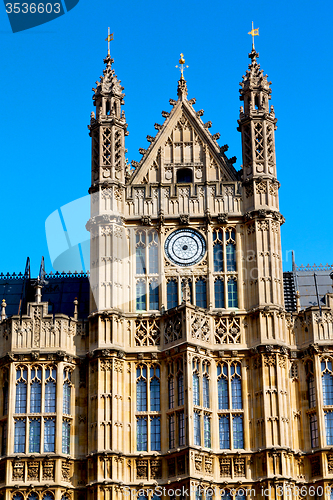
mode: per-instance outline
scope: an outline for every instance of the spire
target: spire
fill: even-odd
[[[104,60],[106,66],[99,81],[96,82],[96,87],[92,89],[94,92],[93,99],[96,110],[96,114],[92,112],[89,128],[92,139],[92,184],[91,189],[97,189],[97,186],[106,182],[125,182],[125,173],[126,167],[125,152],[125,138],[128,134],[127,129],[127,125],[124,112],[121,108],[124,103],[124,89],[112,66],[114,61],[109,52]],[[113,35],[109,35],[107,39],[109,44],[109,39]]]
[[[107,56],[104,60],[106,67],[103,71],[103,75],[100,77],[100,81],[96,83],[96,88],[91,89],[95,92],[95,94],[92,99],[95,100],[101,95],[106,95],[113,96],[117,97],[122,100],[125,96],[125,94],[121,92],[125,89],[120,85],[121,81],[117,77],[113,68],[112,67],[114,60],[108,52]]]
[[[271,90],[270,86],[271,82],[267,80],[267,75],[260,69],[260,65],[257,61],[259,55],[253,47],[249,55],[251,61],[245,74],[242,78],[242,82],[240,82],[241,89],[240,90],[240,100],[244,101],[244,110],[241,108],[241,116],[243,112],[246,115],[252,115],[254,111],[256,116],[261,111],[266,113],[269,112],[269,107],[268,102],[271,98]]]
[[[185,60],[184,55],[182,52],[180,55],[179,63],[179,67],[177,64],[175,68],[179,68],[181,72],[181,77],[179,81],[178,80],[177,94],[180,101],[186,100],[188,92],[187,87],[186,81],[184,78],[184,70],[189,67],[185,64]]]

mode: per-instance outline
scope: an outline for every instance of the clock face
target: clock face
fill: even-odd
[[[190,266],[198,263],[203,257],[206,251],[206,245],[205,240],[201,234],[197,231],[192,229],[180,229],[171,233],[167,238],[165,244],[165,252],[169,260],[171,260],[174,264],[182,266]]]

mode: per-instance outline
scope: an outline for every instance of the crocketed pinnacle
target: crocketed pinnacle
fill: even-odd
[[[251,63],[249,65],[245,75],[240,83],[241,87],[240,93],[243,94],[246,90],[251,89],[249,90],[256,89],[264,89],[270,93],[270,87],[268,86],[272,83],[267,81],[267,75],[264,75],[264,71],[260,69],[260,64],[256,61],[259,56],[259,52],[258,54],[255,49],[251,49],[253,50],[249,54],[249,58],[251,59]]]
[[[100,82],[96,81],[96,88],[91,89],[95,92],[94,99],[100,94],[111,94],[120,98],[122,98],[126,95],[121,92],[125,89],[120,85],[121,81],[117,77],[112,66],[114,61],[112,57],[108,54],[104,61],[107,67],[103,70],[103,74],[100,78]]]
[[[187,100],[187,97],[188,93],[186,80],[184,79],[183,74],[178,82],[177,92],[178,98],[180,101]]]

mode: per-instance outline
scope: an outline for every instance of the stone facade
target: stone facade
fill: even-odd
[[[294,497],[307,496],[310,487],[323,487],[326,499],[333,475],[333,457],[330,427],[333,345],[333,295],[326,294],[326,305],[288,313],[284,306],[280,227],[284,220],[279,211],[274,138],[276,120],[273,107],[269,105],[271,87],[257,61],[258,54],[252,49],[251,62],[241,84],[241,109],[238,124],[242,139],[243,169],[237,173],[233,166],[235,159],[226,157],[228,146],[218,146],[219,134],[210,135],[211,122],[202,122],[203,111],[194,111],[195,99],[188,99],[186,82],[182,76],[178,83],[178,100],[170,99],[171,111],[162,113],[164,124],[155,124],[156,137],[148,136],[149,148],[140,150],[143,160],[130,166],[125,157],[126,120],[122,108],[124,95],[109,55],[105,60],[106,68],[93,93],[97,113],[92,113],[89,129],[92,140],[91,217],[87,224],[91,237],[91,300],[89,321],[80,321],[75,301],[73,317],[50,313],[42,297],[43,282],[36,282],[36,298],[20,316],[6,317],[4,303],[0,326],[1,384],[0,401],[1,451],[0,468],[0,494],[2,499],[106,500],[135,499],[140,488],[188,489],[193,500],[199,488],[219,488],[239,498],[242,490],[251,489],[250,497],[279,497],[283,488],[292,488]],[[195,243],[204,250],[191,266],[184,263],[188,246]],[[171,258],[170,237],[181,233],[181,256]],[[222,496],[216,489],[213,498]]]

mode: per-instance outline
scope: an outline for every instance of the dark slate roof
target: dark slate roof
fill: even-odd
[[[296,310],[296,301],[295,292],[299,290],[300,296],[300,301],[301,309],[305,309],[312,306],[325,305],[325,294],[333,292],[333,282],[331,276],[333,272],[333,265],[319,266],[296,266],[294,263],[292,272],[283,272],[284,284],[284,292],[286,309],[291,312]]]
[[[89,281],[89,276],[84,273],[58,273],[45,276],[46,283],[42,290],[42,302],[49,302],[49,312],[54,314],[61,313],[73,317],[74,311],[73,299],[78,298],[79,319],[83,319],[87,318],[89,311],[89,296],[90,292]],[[7,317],[20,314],[26,314],[27,302],[34,302],[35,293],[34,284],[37,281],[21,274],[6,275],[0,274],[0,303],[4,298],[7,304],[6,311]]]

